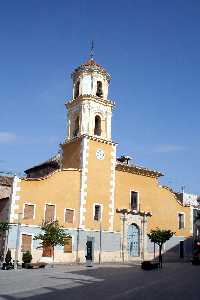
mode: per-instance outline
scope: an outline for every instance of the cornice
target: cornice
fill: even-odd
[[[156,170],[151,170],[147,168],[134,165],[128,165],[117,163],[116,166],[116,170],[126,172],[135,174],[149,177],[156,178],[163,176],[165,175]]]
[[[75,106],[81,102],[87,101],[91,101],[95,102],[99,104],[102,104],[109,107],[114,107],[116,106],[114,101],[103,99],[103,98],[91,95],[80,95],[78,98],[69,100],[70,101],[65,102],[65,105],[67,109],[71,108]]]
[[[62,146],[66,144],[80,140],[84,139],[82,138],[87,138],[87,139],[95,141],[106,144],[112,145],[114,146],[119,144],[117,143],[115,143],[110,140],[103,139],[96,136],[92,136],[84,134],[78,137],[73,138],[68,140],[69,139],[65,139],[63,143],[60,144],[60,146]]]

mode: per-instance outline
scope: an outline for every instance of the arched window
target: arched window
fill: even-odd
[[[101,97],[103,96],[102,82],[101,81],[97,81],[97,87],[96,96]]]
[[[80,81],[77,81],[76,86],[75,84],[75,89],[74,98],[77,98],[79,95],[79,91]]]
[[[74,129],[73,133],[73,137],[76,137],[78,135],[79,131],[79,116],[77,116],[75,120]]]
[[[96,115],[95,118],[95,124],[94,131],[94,135],[101,136],[101,120],[100,116]]]

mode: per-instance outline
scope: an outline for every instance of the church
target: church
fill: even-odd
[[[112,139],[112,113],[115,103],[109,99],[109,85],[112,78],[105,68],[100,65],[91,57],[88,61],[79,66],[73,71],[71,76],[73,83],[72,98],[65,103],[67,114],[67,137],[60,146],[60,150],[58,154],[46,161],[25,171],[26,177],[14,177],[10,205],[9,221],[11,225],[9,232],[7,248],[11,249],[13,256],[18,246],[20,262],[24,251],[31,250],[33,261],[41,261],[50,262],[52,258],[52,250],[48,248],[38,248],[38,241],[33,237],[41,231],[40,227],[43,221],[58,220],[60,225],[66,230],[67,242],[65,246],[55,248],[55,262],[82,263],[89,257],[95,262],[114,262],[137,261],[154,258],[158,252],[157,247],[148,240],[147,234],[150,230],[158,227],[164,229],[170,229],[176,234],[166,243],[164,251],[168,259],[177,259],[181,257],[191,255],[192,220],[190,207],[183,205],[177,194],[167,187],[160,185],[159,178],[164,175],[161,172],[136,165],[131,163],[131,158],[127,156],[118,157],[116,153],[117,144]]]

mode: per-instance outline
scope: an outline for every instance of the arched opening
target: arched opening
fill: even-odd
[[[97,81],[97,87],[96,96],[100,97],[104,97],[103,96],[102,82],[101,81]]]
[[[73,137],[76,137],[78,135],[79,131],[79,116],[77,116],[75,120],[74,126]]]
[[[96,115],[95,118],[95,124],[94,131],[94,135],[101,136],[101,120],[100,116]]]
[[[80,80],[79,82],[78,80],[75,86],[74,98],[76,98],[80,95],[79,94]]]
[[[128,245],[127,249],[128,251],[128,255],[132,257],[138,257],[140,252],[140,245],[139,241],[140,241],[139,227],[135,224],[132,224],[128,226],[127,235],[127,239]]]

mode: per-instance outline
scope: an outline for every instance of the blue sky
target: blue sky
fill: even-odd
[[[190,0],[137,0],[81,0],[74,1],[28,0],[0,1],[0,97],[1,107],[0,130],[0,171],[22,172],[27,168],[48,158],[57,151],[66,134],[66,114],[64,102],[71,97],[72,87],[70,76],[73,69],[88,59],[90,42],[94,38],[95,48],[95,59],[109,71],[113,78],[110,87],[110,99],[115,100],[117,105],[113,115],[112,139],[119,143],[118,154],[132,155],[134,163],[147,167],[159,170],[167,175],[160,181],[178,190],[184,185],[187,192],[200,193],[200,141],[199,137],[200,121],[199,113],[200,105],[200,1]]]

